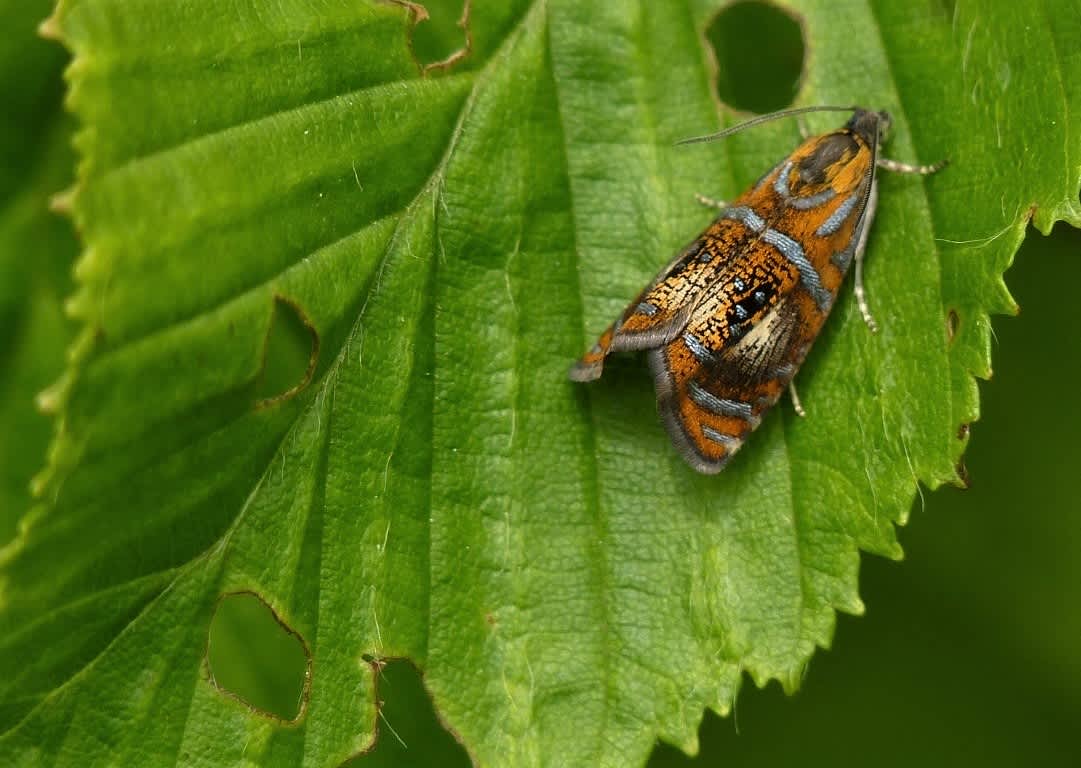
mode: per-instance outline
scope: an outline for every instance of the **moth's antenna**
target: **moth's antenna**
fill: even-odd
[[[675,145],[682,145],[714,141],[760,124],[778,119],[807,113],[828,111],[833,112],[855,112],[858,107],[826,106],[811,106],[807,107],[788,109],[759,116],[714,133],[677,141]]]

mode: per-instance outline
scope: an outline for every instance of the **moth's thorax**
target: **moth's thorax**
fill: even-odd
[[[844,128],[850,130],[862,139],[868,145],[885,140],[892,123],[892,119],[888,112],[857,109]]]
[[[837,131],[809,139],[793,152],[783,170],[785,176],[783,182],[790,197],[794,199],[813,199],[831,192],[836,195],[844,196],[858,188],[865,180],[873,160],[870,146],[857,134],[847,129]]]

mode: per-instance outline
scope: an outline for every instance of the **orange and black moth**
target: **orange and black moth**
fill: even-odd
[[[773,117],[812,111],[852,111],[851,119],[838,130],[807,139],[731,204],[702,200],[719,208],[718,217],[665,267],[570,370],[571,380],[588,382],[601,376],[605,358],[613,352],[646,350],[655,383],[659,413],[677,449],[690,465],[702,473],[719,473],[788,387],[797,411],[803,415],[792,381],[830,312],[849,267],[855,263],[855,293],[863,318],[872,331],[877,330],[866,300],[862,276],[863,257],[877,202],[876,167],[903,173],[933,174],[943,163],[916,167],[881,158],[878,151],[891,122],[888,113],[854,108],[812,107],[764,117],[694,141],[710,140]]]

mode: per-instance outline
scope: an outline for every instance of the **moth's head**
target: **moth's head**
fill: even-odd
[[[847,123],[846,127],[861,137],[867,144],[872,146],[885,142],[888,136],[892,123],[891,117],[887,111],[873,111],[857,109]]]

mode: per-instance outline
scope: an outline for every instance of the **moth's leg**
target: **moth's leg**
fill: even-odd
[[[877,180],[872,185],[865,213],[862,222],[854,255],[855,263],[855,293],[861,314],[866,324],[873,334],[879,329],[867,301],[863,277],[863,264],[870,221],[873,219],[877,203]],[[927,175],[937,172],[948,164],[948,159],[929,165],[915,165],[903,163],[879,156],[875,161],[877,166],[889,171],[900,173]]]
[[[789,383],[789,392],[793,407],[798,416],[805,417],[806,413],[799,398],[794,380]]]
[[[855,268],[855,293],[859,309],[865,323],[873,334],[879,329],[872,315],[867,301],[865,287],[863,281],[863,263],[870,226],[876,210],[877,202],[877,179],[872,184],[865,212],[860,225],[856,247],[854,252]]]
[[[927,175],[933,174],[945,167],[949,161],[945,160],[932,164],[924,165],[918,165],[903,163],[879,156],[876,160],[876,166],[892,172],[912,174]]]
[[[695,197],[698,202],[705,206],[722,210],[729,207],[728,202],[712,198],[696,193]]]

